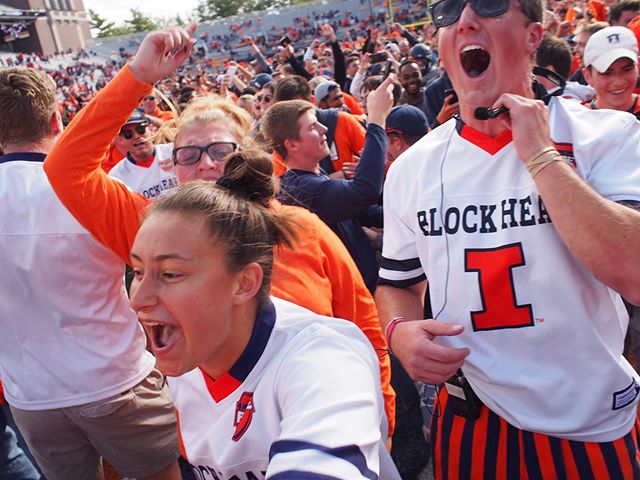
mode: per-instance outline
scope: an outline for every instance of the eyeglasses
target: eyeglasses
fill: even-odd
[[[268,95],[260,96],[262,95],[257,95],[254,99],[258,102],[265,101],[263,102],[267,103],[271,102],[272,98],[273,97]]]
[[[151,95],[144,97],[144,100],[151,101],[155,100],[155,96]]]
[[[121,130],[120,135],[124,137],[124,138],[128,140],[132,138],[134,135],[134,131],[141,135],[144,135],[146,131],[147,126],[144,124],[139,124],[134,127],[135,128]]]
[[[189,166],[197,164],[201,157],[202,153],[206,152],[210,159],[215,162],[222,162],[232,153],[237,149],[237,144],[230,142],[213,142],[205,146],[198,146],[192,145],[180,147],[173,150],[173,157],[174,163],[183,166]]]
[[[438,28],[448,26],[458,21],[464,8],[467,3],[471,3],[471,6],[476,14],[482,17],[496,17],[505,13],[509,9],[510,0],[438,0],[429,5],[429,10],[433,24]]]

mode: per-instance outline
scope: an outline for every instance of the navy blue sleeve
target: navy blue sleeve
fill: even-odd
[[[386,132],[378,125],[370,124],[367,129],[364,149],[355,171],[354,177],[350,180],[331,179],[318,175],[305,175],[283,183],[280,195],[284,203],[296,203],[306,207],[318,215],[325,223],[330,224],[345,220],[359,215],[376,202],[381,194],[384,172],[387,143]]]
[[[358,218],[362,226],[369,227],[383,228],[383,206],[379,204],[374,204],[365,210]]]

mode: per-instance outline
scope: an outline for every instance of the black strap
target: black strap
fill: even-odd
[[[563,95],[566,84],[566,80],[562,76],[555,72],[542,67],[535,66],[533,69],[533,74],[543,77],[555,84],[558,88],[553,93],[548,93],[545,88],[538,82],[534,80],[533,85],[534,92],[537,98],[544,101],[545,105],[549,103],[551,97]]]

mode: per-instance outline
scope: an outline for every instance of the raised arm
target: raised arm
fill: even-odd
[[[126,67],[75,117],[47,157],[44,167],[51,184],[59,198],[76,219],[100,241],[125,261],[129,263],[129,252],[140,222],[140,216],[148,203],[143,197],[131,191],[120,182],[109,177],[100,167],[110,143],[131,113],[136,108],[143,97],[151,92],[154,84],[176,68],[188,55],[191,45],[187,40],[196,28],[192,26],[188,32],[175,29],[152,33],[146,37],[131,65]]]
[[[393,87],[393,80],[391,75],[374,91],[368,97],[369,124],[367,131],[364,149],[357,166],[354,177],[350,180],[326,179],[317,176],[311,180],[304,180],[314,183],[308,185],[306,198],[297,199],[314,211],[328,224],[354,217],[360,214],[367,208],[376,202],[381,192],[384,173],[387,141],[384,129],[387,115],[393,103],[392,91]]]

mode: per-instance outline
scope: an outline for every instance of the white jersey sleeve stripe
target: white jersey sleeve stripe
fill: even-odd
[[[378,480],[378,475],[367,466],[366,460],[364,455],[358,446],[354,445],[347,445],[333,448],[309,442],[294,440],[281,440],[273,443],[269,452],[270,463],[274,456],[304,450],[316,450],[344,460],[350,463],[356,467],[363,477],[372,480]],[[291,476],[281,478],[301,478],[299,477]],[[279,474],[293,473],[290,471],[286,472],[282,472]]]

